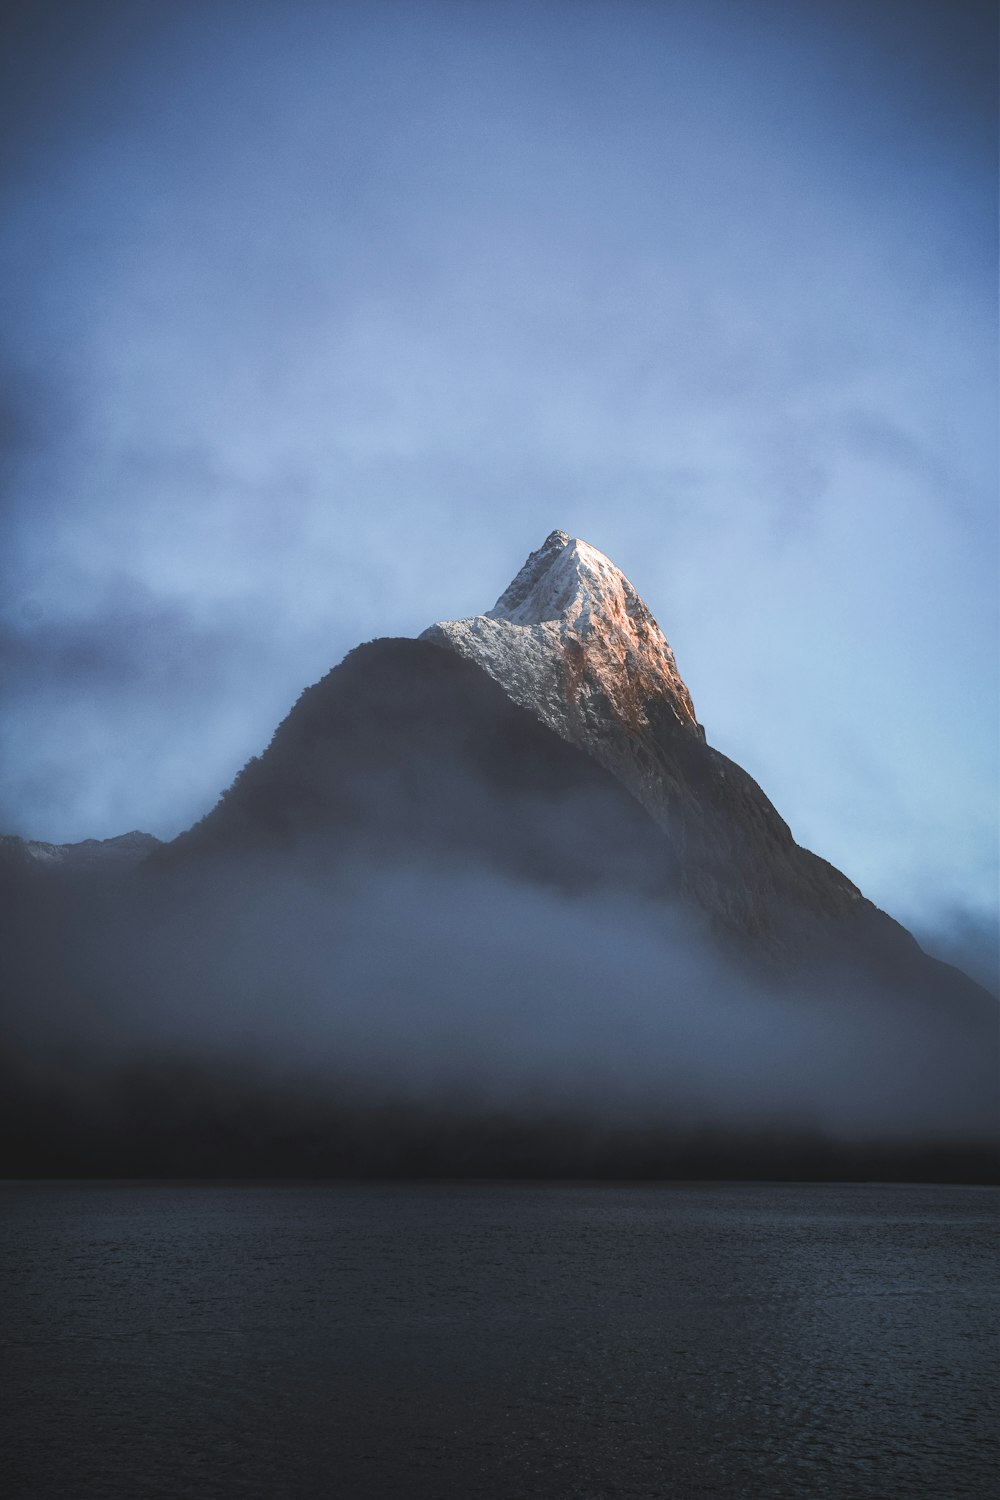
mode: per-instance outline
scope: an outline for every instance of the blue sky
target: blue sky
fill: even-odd
[[[996,14],[987,4],[443,3],[90,3],[12,7],[0,88],[4,145],[0,197],[3,591],[0,828],[59,841],[143,828],[169,837],[204,812],[299,694],[358,641],[489,608],[527,553],[557,526],[587,538],[629,573],[670,639],[710,740],[758,778],[800,840],[843,868],[879,904],[922,929],[987,921],[997,894]]]

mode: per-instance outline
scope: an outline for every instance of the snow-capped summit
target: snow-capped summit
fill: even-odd
[[[530,557],[490,611],[467,619],[438,622],[423,637],[450,648],[485,669],[516,702],[531,710],[566,740],[585,745],[600,761],[613,762],[607,732],[613,724],[634,734],[649,726],[651,711],[667,709],[680,727],[702,736],[690,695],[679,675],[673,653],[651,613],[629,580],[606,556],[586,542],[557,529]]]
[[[681,884],[705,909],[734,929],[762,934],[776,929],[776,903],[788,901],[830,914],[852,909],[861,894],[842,874],[799,847],[763,792],[742,769],[708,745],[670,648],[652,614],[624,574],[594,546],[555,530],[526,563],[488,614],[434,624],[422,638],[457,653],[486,671],[514,700],[566,740],[583,749],[621,781],[665,832],[677,856]]]

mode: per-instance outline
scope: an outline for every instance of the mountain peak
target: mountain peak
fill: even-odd
[[[586,747],[599,759],[608,764],[609,730],[640,734],[654,714],[668,713],[680,728],[703,737],[688,690],[679,675],[672,651],[646,604],[621,570],[591,544],[557,529],[531,555],[489,612],[462,620],[437,622],[423,637],[453,650],[482,667],[521,705],[532,710],[563,738]]]
[[[530,557],[486,617],[525,626],[557,621],[579,636],[619,634],[636,654],[630,666],[641,669],[648,654],[669,653],[672,685],[679,682],[672,654],[649,609],[625,575],[602,553],[588,543],[563,531],[553,531]]]
[[[796,845],[790,831],[754,781],[735,764],[708,745],[670,647],[648,607],[624,573],[592,544],[555,530],[528,559],[492,609],[485,614],[434,624],[421,637],[478,665],[516,702],[569,742],[585,750],[626,786],[666,833],[677,854],[685,891],[731,929],[763,938],[777,931],[783,901],[838,917],[852,910],[862,896],[847,878]]]
[[[490,618],[505,618],[517,623],[536,623],[544,616],[540,613],[531,620],[520,618],[526,607],[533,605],[536,613],[543,600],[551,595],[551,590],[544,589],[545,581],[565,551],[581,544],[564,531],[554,529],[540,547],[531,553],[523,566],[498,600],[493,609],[487,612]]]

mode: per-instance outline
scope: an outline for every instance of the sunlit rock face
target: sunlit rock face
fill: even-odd
[[[465,620],[440,622],[426,632],[424,637],[447,645],[487,670],[515,701],[529,708],[567,740],[585,744],[600,760],[606,757],[608,720],[616,720],[633,733],[649,727],[647,704],[653,700],[672,711],[680,727],[701,734],[689,693],[678,672],[672,652],[657,623],[629,580],[600,551],[562,531],[554,531],[530,557],[491,611]]]
[[[453,651],[483,668],[511,697],[565,739],[580,746],[620,778],[671,839],[689,895],[731,931],[769,940],[777,950],[789,942],[789,914],[838,918],[861,904],[874,911],[847,877],[796,844],[788,828],[758,786],[743,770],[708,745],[669,644],[649,609],[625,575],[594,546],[556,530],[528,560],[492,609],[479,616],[432,625],[423,638]]]

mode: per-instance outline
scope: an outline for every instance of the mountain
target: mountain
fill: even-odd
[[[290,1069],[309,1035],[332,1032],[344,1077],[377,1076],[389,1092],[454,1070],[480,1080],[473,1094],[572,1100],[587,1118],[559,1138],[591,1143],[558,1158],[562,1170],[603,1170],[607,1125],[593,1125],[597,1098],[676,1132],[651,1158],[678,1171],[747,1170],[740,1154],[676,1156],[678,1120],[745,1134],[772,1113],[798,1121],[780,1139],[805,1139],[807,1115],[824,1130],[880,1138],[980,1139],[996,1126],[997,1002],[964,974],[925,955],[912,937],[826,861],[800,847],[758,784],[708,742],[665,636],[630,581],[595,547],[554,531],[486,614],[435,623],[417,639],[380,639],[360,646],[300,697],[269,743],[197,825],[166,845],[141,834],[65,847],[4,840],[0,859],[14,938],[2,960],[22,1015],[50,1013],[46,1035],[142,1037],[231,1038],[267,1033]],[[245,1158],[226,1155],[231,1132],[256,1139],[275,1106],[234,1096],[226,1085],[187,1084],[163,1105],[156,1150],[191,1172],[190,1090],[202,1090],[223,1170],[247,1170]],[[514,1125],[483,1126],[483,1101],[454,1129],[425,1114],[388,1131],[390,1165],[431,1130],[427,1170],[500,1170]],[[367,1171],[371,1128],[351,1113],[320,1161]],[[268,1170],[294,1169],[300,1147],[281,1145]],[[149,1112],[131,1102],[129,1128],[148,1140]],[[610,1151],[620,1173],[640,1146]],[[20,1049],[36,1047],[19,1022],[11,1029]],[[219,1126],[219,1092],[237,1117]]]
[[[665,636],[632,584],[608,558],[587,543],[555,530],[529,559],[490,611],[468,619],[437,622],[421,636],[482,667],[515,701],[615,775],[659,826],[671,851],[680,891],[710,918],[719,933],[780,962],[855,962],[861,956],[881,974],[920,990],[946,982],[961,1004],[990,1013],[979,988],[923,954],[907,931],[873,905],[845,875],[798,843],[756,781],[708,742]]]
[[[239,852],[310,861],[313,868],[463,857],[513,876],[572,890],[608,890],[663,899],[691,931],[708,930],[714,950],[767,982],[826,994],[875,988],[918,1013],[943,1014],[991,1044],[998,1011],[993,998],[966,976],[922,952],[913,937],[829,863],[799,845],[765,794],[747,773],[709,744],[666,638],[632,584],[610,560],[587,543],[554,530],[485,615],[431,625],[418,640],[384,639],[359,647],[300,698],[262,756],[250,763],[211,814],[153,858],[164,870]]]
[[[159,846],[161,841],[151,834],[134,830],[128,833],[103,840],[89,839],[69,844],[55,844],[43,841],[29,840],[13,835],[0,835],[0,869],[10,874],[39,875],[56,873],[75,874],[111,871],[119,872],[140,862]]]
[[[708,744],[671,650],[650,611],[626,577],[605,556],[586,543],[555,530],[529,559],[491,611],[470,619],[436,623],[422,636],[481,666],[518,703],[614,773],[661,828],[678,859],[683,889],[714,918],[735,930],[780,945],[795,914],[810,914],[828,920],[865,910],[860,891],[839,871],[799,846],[761,789],[742,769]]]

